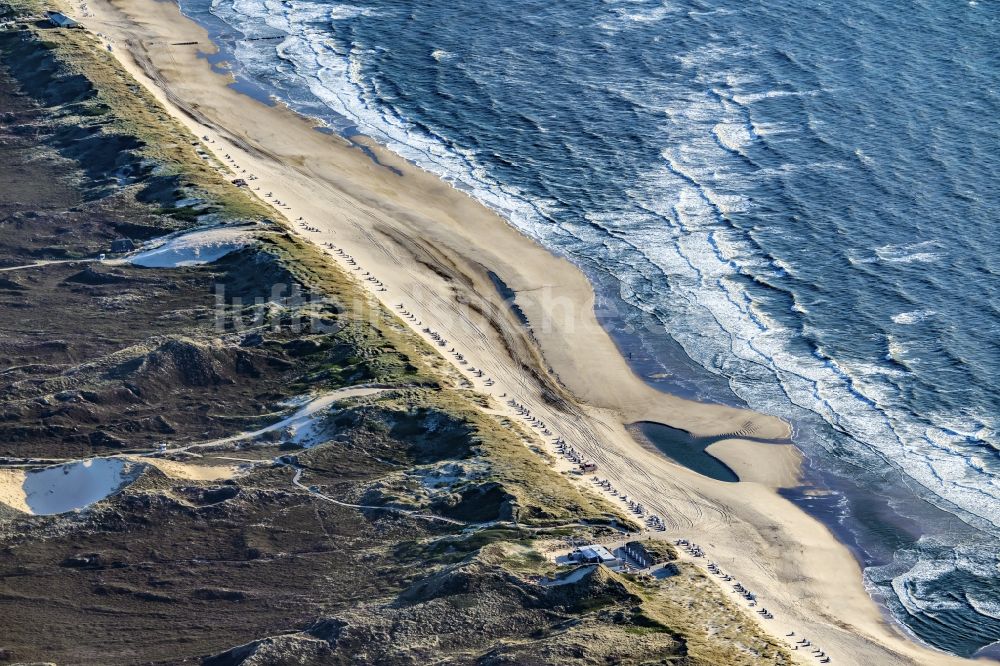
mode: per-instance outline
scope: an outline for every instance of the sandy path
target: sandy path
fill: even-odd
[[[96,258],[85,258],[83,259],[49,260],[43,260],[36,262],[30,264],[10,267],[0,268],[0,272],[7,272],[25,270],[48,266],[58,264],[90,263],[100,261]]]
[[[462,527],[466,527],[467,523],[434,514],[423,513],[418,511],[386,506],[363,505],[348,503],[331,497],[302,483],[300,479],[303,473],[302,468],[285,463],[295,470],[291,481],[293,485],[323,500],[343,507],[366,510],[397,513],[434,522],[440,522]]]
[[[209,448],[244,440],[251,440],[268,433],[287,429],[296,433],[296,439],[308,440],[308,434],[303,431],[309,429],[314,419],[337,402],[350,398],[376,395],[391,389],[364,385],[348,387],[334,390],[312,398],[290,416],[275,423],[259,429],[213,440],[166,449],[166,453],[186,452],[201,448]],[[312,441],[300,441],[307,447]]]
[[[664,422],[701,436],[729,434],[767,438],[787,437],[787,425],[775,418],[743,410],[696,403],[657,392],[635,376],[593,314],[593,290],[578,269],[533,244],[473,200],[368,141],[383,167],[340,139],[314,131],[313,124],[282,108],[261,105],[227,87],[227,78],[212,72],[195,47],[170,43],[198,41],[203,49],[209,40],[202,28],[182,18],[174,4],[149,0],[97,0],[86,23],[113,41],[115,55],[194,135],[207,137],[204,146],[232,168],[232,176],[254,173],[256,192],[289,220],[304,219],[311,232],[294,223],[292,228],[328,250],[332,259],[360,277],[367,271],[380,282],[360,281],[389,308],[401,302],[412,317],[404,320],[434,345],[422,328],[430,327],[449,341],[442,353],[481,390],[499,397],[500,404],[512,396],[599,466],[599,474],[664,518],[668,530],[656,536],[689,538],[703,545],[709,556],[759,594],[779,622],[823,646],[836,664],[922,664],[963,662],[917,646],[885,621],[863,588],[858,564],[828,530],[772,491],[794,476],[794,454],[786,447],[742,447],[730,440],[717,452],[735,469],[742,464],[759,482],[726,484],[703,478],[637,445],[623,425],[641,419]],[[529,335],[495,290],[487,271],[493,271],[517,296],[516,302],[531,324]],[[493,385],[467,371],[469,365],[482,369]],[[467,359],[465,365],[447,351],[453,347]],[[327,246],[329,242],[347,253],[349,261]]]
[[[104,461],[118,459],[155,467],[170,478],[201,481],[219,481],[233,478],[254,465],[266,463],[270,461],[241,461],[250,464],[234,465],[227,464],[219,465],[186,463],[158,457],[162,453],[188,452],[195,449],[212,447],[243,440],[253,439],[269,432],[290,429],[297,434],[306,446],[312,443],[309,439],[312,421],[339,401],[350,398],[376,395],[390,389],[365,385],[342,388],[309,399],[290,416],[264,428],[210,441],[187,445],[163,451],[157,450],[144,453],[119,454],[82,459],[48,460],[54,465],[38,466],[39,461],[0,468],[0,502],[25,513],[34,513],[28,504],[24,483],[29,468],[35,471],[94,460]]]

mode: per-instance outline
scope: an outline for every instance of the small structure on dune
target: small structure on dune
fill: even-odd
[[[123,238],[112,241],[111,246],[111,253],[126,253],[134,250],[135,248],[134,242],[127,238]]]
[[[54,27],[61,28],[81,28],[82,26],[78,22],[62,13],[55,11],[46,11],[45,16]]]
[[[624,545],[624,551],[627,556],[636,562],[643,568],[650,567],[663,562],[676,559],[676,551],[668,544],[661,542],[645,541],[647,542],[631,541]]]
[[[601,564],[610,567],[616,567],[621,564],[620,560],[616,557],[605,547],[599,544],[590,544],[592,545],[583,546],[575,550],[570,554],[570,558],[578,562],[584,563]]]

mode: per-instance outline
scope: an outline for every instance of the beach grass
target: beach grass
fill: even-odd
[[[100,120],[103,134],[131,137],[139,143],[133,150],[140,158],[156,165],[156,174],[176,188],[175,198],[198,197],[210,202],[221,218],[247,220],[273,218],[275,212],[233,184],[220,170],[223,165],[208,153],[197,148],[198,141],[163,108],[161,104],[123,69],[97,36],[87,30],[62,30],[48,29],[27,22],[23,28],[32,34],[36,45],[48,49],[66,76],[77,76],[87,80],[93,91],[78,98],[67,99],[62,110],[68,120],[76,117]],[[34,0],[11,0],[5,4],[17,15],[39,15],[47,6]],[[167,204],[160,207],[160,212],[193,221],[194,212]]]

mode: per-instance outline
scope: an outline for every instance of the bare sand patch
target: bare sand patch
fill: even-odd
[[[789,488],[799,485],[803,456],[797,448],[789,444],[780,444],[764,443],[738,439],[720,440],[706,448],[706,452],[720,459],[744,482],[759,483],[770,488]]]
[[[144,250],[126,259],[128,263],[144,267],[167,268],[196,265],[213,262],[232,252],[251,244],[254,237],[254,229],[246,227],[216,227],[170,236],[160,241],[154,246]]]
[[[10,507],[25,513],[31,513],[30,507],[27,504],[23,486],[25,477],[25,471],[20,469],[0,469],[0,501]]]
[[[220,465],[188,463],[159,458],[136,456],[124,456],[128,459],[150,465],[158,469],[170,478],[198,481],[220,481],[234,478],[242,473],[243,466],[234,464],[230,465]]]

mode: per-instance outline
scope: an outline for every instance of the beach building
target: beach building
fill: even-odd
[[[642,542],[636,541],[631,541],[626,543],[623,549],[626,555],[631,559],[637,563],[643,568],[649,567],[669,559],[662,553],[646,547]]]
[[[122,253],[129,252],[135,249],[134,243],[130,239],[124,238],[112,240],[111,247],[111,253]]]
[[[79,23],[66,15],[56,11],[46,11],[45,16],[54,27],[63,28],[77,28],[81,27]]]
[[[592,545],[583,546],[575,550],[570,554],[570,558],[578,562],[584,563],[603,564],[609,567],[615,567],[621,564],[620,560],[605,547],[599,544],[590,544]]]

